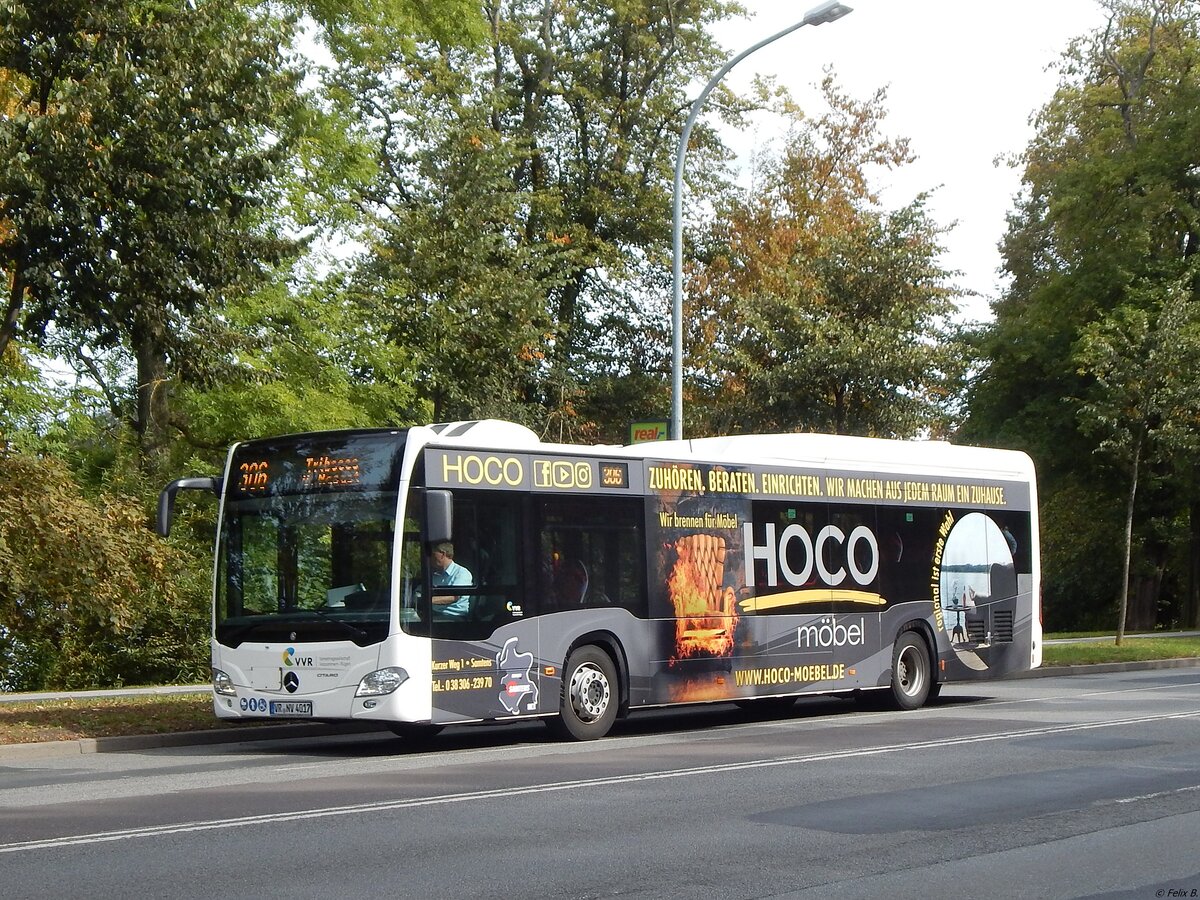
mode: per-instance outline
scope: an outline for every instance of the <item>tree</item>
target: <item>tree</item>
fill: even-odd
[[[419,418],[415,385],[400,376],[409,374],[406,358],[396,358],[387,342],[377,340],[359,305],[351,302],[337,273],[302,287],[279,284],[227,302],[215,341],[224,348],[220,359],[201,372],[188,360],[181,370],[181,387],[174,398],[177,413],[173,420],[186,439],[176,450],[210,459],[235,441],[251,436],[343,428],[406,424]],[[176,468],[188,462],[176,456]]]
[[[470,62],[475,54],[435,50],[416,59],[411,52],[397,53],[407,76],[394,81],[359,74],[366,89],[359,96],[375,101],[380,117],[380,171],[364,200],[372,214],[362,239],[370,249],[348,276],[345,298],[359,310],[375,341],[391,346],[392,371],[372,367],[369,378],[397,380],[411,385],[425,406],[415,405],[412,413],[422,419],[470,418],[488,415],[524,419],[526,402],[544,357],[544,341],[549,325],[543,301],[555,278],[555,261],[571,253],[568,239],[528,240],[518,224],[531,199],[514,188],[512,173],[522,155],[518,145],[493,129]]]
[[[371,217],[373,259],[364,259],[359,284],[373,283],[374,308],[385,294],[397,308],[413,303],[397,313],[392,338],[425,361],[420,370],[438,379],[433,398],[440,408],[467,408],[457,399],[450,407],[438,396],[479,378],[481,363],[502,374],[484,392],[535,425],[559,424],[563,436],[579,433],[571,422],[581,387],[595,374],[592,349],[602,341],[613,294],[632,293],[648,258],[662,263],[668,235],[671,150],[680,130],[690,81],[707,72],[719,52],[707,28],[733,8],[715,0],[664,4],[651,0],[545,2],[541,0],[488,3],[489,47],[462,51],[423,44],[342,69],[339,96],[362,110],[363,140],[378,148],[379,177],[360,198]],[[698,144],[712,159],[713,132],[700,130]],[[394,248],[420,236],[421,254]],[[464,326],[464,342],[435,338]]]
[[[1199,298],[1192,260],[1200,243],[1200,180],[1195,169],[1195,148],[1200,145],[1198,55],[1200,51],[1200,9],[1182,0],[1110,1],[1107,27],[1074,41],[1062,59],[1060,87],[1036,118],[1038,133],[1023,155],[1024,185],[1004,242],[1005,265],[1012,281],[994,306],[995,321],[975,337],[983,365],[970,390],[967,434],[971,439],[1028,449],[1039,465],[1044,522],[1057,533],[1056,521],[1079,517],[1064,504],[1077,504],[1086,485],[1093,518],[1110,519],[1109,503],[1129,500],[1115,497],[1106,484],[1103,456],[1092,453],[1111,434],[1083,426],[1091,420],[1070,414],[1081,405],[1101,404],[1093,371],[1079,361],[1088,358],[1100,333],[1112,336],[1134,325],[1133,309],[1149,323],[1158,322],[1157,309],[1169,288],[1182,283],[1192,304]],[[1168,534],[1165,522],[1182,516],[1197,535],[1200,519],[1195,472],[1163,471],[1136,493],[1135,503],[1156,514],[1134,516],[1156,534]],[[1111,566],[1103,547],[1078,540],[1059,549],[1069,557],[1047,561],[1049,571]],[[1097,603],[1095,597],[1048,581],[1047,607],[1074,608],[1081,618]],[[1200,578],[1192,577],[1190,617],[1197,614]],[[1125,381],[1109,382],[1114,391]]]
[[[884,209],[869,185],[867,173],[874,167],[893,168],[910,160],[906,142],[886,139],[880,133],[885,95],[882,90],[863,103],[846,96],[828,75],[821,86],[829,110],[817,120],[807,120],[792,107],[793,126],[782,154],[758,159],[752,186],[720,210],[705,263],[692,269],[689,320],[695,323],[689,342],[704,394],[711,396],[706,431],[809,430],[893,436],[945,431],[953,380],[961,369],[961,354],[946,320],[955,307],[948,274],[938,264],[940,228],[926,214],[923,197],[893,212]]]
[[[6,3],[0,16],[0,72],[19,97],[14,112],[0,122],[0,218],[8,227],[0,239],[0,258],[10,286],[0,329],[0,349],[18,334],[38,343],[51,331],[73,336],[76,348],[123,349],[136,371],[136,409],[131,419],[147,453],[162,445],[169,420],[170,359],[198,349],[188,345],[190,317],[219,305],[223,296],[257,285],[297,249],[295,241],[279,235],[278,192],[303,124],[297,89],[301,72],[283,58],[293,25],[231,0],[56,0]]]
[[[1126,625],[1134,515],[1140,474],[1144,465],[1158,461],[1167,463],[1200,446],[1200,304],[1194,303],[1186,286],[1173,286],[1165,298],[1152,298],[1139,304],[1121,307],[1085,328],[1078,346],[1077,359],[1081,373],[1095,379],[1090,395],[1078,405],[1084,430],[1101,438],[1096,451],[1109,456],[1124,471],[1128,485],[1125,509],[1123,574],[1118,597],[1117,645],[1122,642]]]
[[[207,608],[212,508],[183,498],[171,545],[156,542],[144,528],[150,497],[160,485],[146,474],[147,461],[177,429],[187,440],[169,442],[173,471],[215,471],[221,447],[248,434],[406,421],[419,410],[401,355],[380,341],[343,289],[345,278],[289,265],[308,240],[350,218],[344,199],[368,170],[362,148],[345,139],[337,112],[305,92],[314,85],[295,50],[300,37],[288,9],[317,22],[316,38],[358,60],[393,42],[482,40],[484,19],[474,0],[297,0],[280,4],[241,0],[50,0],[0,4],[0,258],[7,280],[0,311],[0,690],[199,680],[207,664]],[[28,361],[31,346],[74,364],[84,380],[73,389],[49,386]]]

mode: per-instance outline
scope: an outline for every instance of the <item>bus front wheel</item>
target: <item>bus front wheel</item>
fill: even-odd
[[[550,724],[560,737],[578,741],[598,739],[608,733],[617,716],[619,701],[618,681],[615,666],[607,653],[595,646],[590,645],[579,648],[571,653],[564,668],[559,717],[550,720]]]
[[[919,708],[929,697],[933,681],[928,650],[922,637],[916,632],[908,631],[900,634],[894,644],[891,685],[892,700],[897,708],[907,710]]]

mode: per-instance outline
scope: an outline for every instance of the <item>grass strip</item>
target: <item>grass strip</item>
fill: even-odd
[[[144,735],[228,728],[251,723],[218,720],[213,713],[211,697],[204,694],[190,695],[147,696],[54,700],[0,704],[0,745],[130,735]]]
[[[1200,637],[1180,638],[1146,638],[1126,639],[1119,648],[1113,640],[1060,644],[1045,646],[1043,650],[1043,667],[1141,661],[1178,658],[1200,657]]]

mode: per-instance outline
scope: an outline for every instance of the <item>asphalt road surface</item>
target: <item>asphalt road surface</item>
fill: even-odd
[[[419,747],[383,733],[0,762],[0,897],[43,897],[525,898],[1028,897],[1200,897],[1200,667],[951,686],[935,705],[910,713],[863,711],[845,699],[802,699],[787,718],[762,718],[726,705],[636,715],[599,743],[555,744],[539,723],[453,729]]]

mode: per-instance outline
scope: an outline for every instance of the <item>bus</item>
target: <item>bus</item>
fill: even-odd
[[[509,422],[483,420],[396,429],[348,430],[249,440],[230,448],[223,477],[176,479],[160,495],[157,531],[168,535],[178,490],[207,490],[219,497],[212,605],[212,700],[218,717],[377,722],[404,736],[430,735],[447,725],[543,718],[564,739],[596,740],[631,711],[677,704],[725,702],[782,710],[803,694],[850,694],[903,709],[919,708],[948,682],[1000,677],[1040,665],[1042,638],[1036,486],[1033,464],[1023,452],[818,434],[745,435],[615,446],[544,444],[531,430]]]

